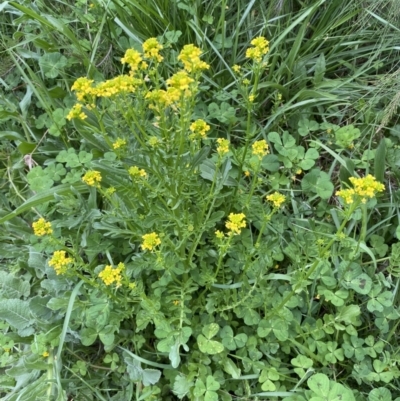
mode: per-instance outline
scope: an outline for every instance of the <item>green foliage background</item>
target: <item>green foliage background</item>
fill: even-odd
[[[388,400],[400,398],[398,329],[400,264],[398,190],[400,157],[397,112],[399,101],[399,51],[400,9],[397,1],[335,0],[241,1],[152,0],[38,1],[3,1],[0,5],[2,62],[0,68],[0,225],[0,392],[3,400],[243,400]],[[190,119],[203,118],[212,126],[208,142],[177,157],[174,148],[155,151],[139,145],[133,134],[142,126],[148,135],[156,135],[153,116],[143,111],[137,125],[121,116],[127,103],[114,103],[104,110],[103,127],[92,113],[85,123],[65,119],[76,98],[69,88],[82,75],[101,82],[123,72],[120,59],[128,48],[139,49],[148,37],[158,37],[166,47],[160,76],[167,78],[179,68],[177,56],[184,44],[192,43],[201,48],[210,69],[202,74],[199,94],[180,127],[185,134]],[[386,192],[347,215],[335,192],[349,183],[349,177],[371,174],[386,185]],[[267,68],[255,86],[250,66],[240,79],[231,66],[246,65],[245,52],[253,38],[261,35],[271,41]],[[69,276],[57,276],[47,261],[60,244],[81,258],[82,266]],[[226,250],[215,239],[214,230],[222,230],[229,213],[246,213],[247,226]],[[127,276],[137,287],[108,288],[96,277],[106,264],[126,263]],[[258,170],[245,153],[254,141],[266,139],[271,149]],[[33,237],[32,224],[42,215],[52,222],[57,242]],[[109,196],[82,183],[81,176],[88,170],[101,171],[103,188],[116,187],[116,194]],[[152,192],[130,183],[127,171],[132,164],[149,170]],[[141,236],[154,230],[162,234],[161,256],[141,251]],[[287,196],[284,208],[273,213],[262,198],[276,190]],[[232,151],[220,164],[215,153],[215,138],[229,138]],[[125,137],[130,145],[123,151],[114,151],[110,145],[117,137]],[[256,97],[253,106],[246,100],[256,86]],[[251,169],[251,179],[243,177],[242,168]]]

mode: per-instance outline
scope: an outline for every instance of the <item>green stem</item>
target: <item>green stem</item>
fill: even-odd
[[[368,218],[367,211],[367,205],[365,204],[361,204],[362,216],[362,223],[360,235],[360,240],[361,242],[365,242],[366,235],[367,229]]]

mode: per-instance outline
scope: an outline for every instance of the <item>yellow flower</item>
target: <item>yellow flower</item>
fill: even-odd
[[[216,229],[215,234],[218,239],[220,239],[224,238],[224,233],[219,230],[217,230]]]
[[[103,271],[99,273],[99,278],[108,286],[115,282],[117,288],[121,286],[121,278],[122,280],[121,274],[124,269],[125,269],[125,265],[123,263],[119,263],[117,267],[115,268],[114,268],[110,265],[106,265]]]
[[[264,156],[268,154],[269,150],[269,148],[267,142],[264,140],[259,140],[261,141],[256,141],[252,146],[252,154],[256,156],[261,160]]]
[[[174,306],[178,306],[180,303],[180,301],[178,300],[174,300],[173,303]]]
[[[53,267],[56,272],[57,275],[62,274],[64,274],[67,270],[67,266],[72,263],[73,263],[73,259],[68,257],[66,257],[66,252],[64,251],[55,251],[52,257],[48,263],[48,265]]]
[[[143,240],[142,247],[145,251],[147,249],[151,251],[157,246],[161,244],[161,241],[157,233],[153,232],[153,233],[143,235],[142,238]]]
[[[219,138],[218,137],[217,142],[219,145],[216,150],[220,156],[222,156],[227,153],[229,152],[229,144],[230,144],[229,140],[221,138]]]
[[[83,120],[87,118],[87,115],[83,112],[82,111],[82,104],[78,103],[74,105],[66,117],[67,120],[76,119],[78,119]]]
[[[155,136],[153,136],[149,138],[148,143],[150,147],[155,148],[162,142]]]
[[[236,214],[232,213],[228,216],[228,220],[225,225],[226,227],[230,232],[230,234],[239,234],[241,233],[241,229],[245,227],[246,226],[246,222],[244,221],[245,217],[246,216],[242,213]]]
[[[253,103],[255,98],[255,95],[254,94],[250,94],[248,98],[250,103]]]
[[[43,355],[41,356],[45,358],[49,356],[49,352],[45,351],[41,354]]]
[[[168,85],[173,88],[177,89],[182,92],[188,89],[189,89],[189,85],[194,82],[193,78],[189,77],[186,71],[179,71],[167,80],[167,85]]]
[[[150,38],[144,42],[143,45],[144,57],[151,59],[154,59],[160,62],[164,59],[163,58],[159,53],[159,51],[163,49],[163,46],[158,42],[156,38]]]
[[[94,81],[89,79],[85,77],[81,77],[76,80],[71,88],[71,90],[75,91],[77,99],[81,102],[85,100],[85,98],[89,97],[89,98],[93,96],[94,94],[94,89],[92,85]]]
[[[250,84],[250,80],[248,79],[244,79],[243,82],[243,84],[247,86],[248,85]]]
[[[235,73],[239,73],[241,69],[241,68],[240,66],[235,64],[232,68]]]
[[[112,144],[113,148],[114,149],[118,149],[123,146],[125,146],[127,142],[126,141],[126,140],[119,138]]]
[[[142,85],[143,81],[130,75],[120,75],[100,83],[93,89],[93,93],[98,97],[102,97],[107,98],[121,94],[135,93],[136,87]]]
[[[99,187],[102,179],[101,174],[99,171],[91,170],[92,171],[88,171],[82,178],[82,181],[86,183],[87,185],[92,186]]]
[[[184,65],[184,69],[189,72],[194,72],[209,68],[209,65],[203,61],[200,60],[201,50],[192,44],[189,44],[184,46],[177,59],[181,61]]]
[[[361,200],[362,204],[367,202],[368,198],[373,198],[378,192],[382,192],[385,188],[383,184],[377,181],[373,176],[369,174],[365,177],[361,178],[357,178],[353,177],[349,178],[350,182],[353,184],[353,188],[346,189],[337,191],[335,195],[342,197],[346,204],[351,204],[357,200]]]
[[[114,192],[115,194],[116,190],[115,187],[111,187],[107,188],[105,192],[107,194],[105,195],[111,196]]]
[[[131,72],[134,72],[139,69],[140,63],[141,65],[142,59],[141,54],[137,51],[133,49],[128,49],[125,53],[124,57],[122,58],[121,59],[121,63],[126,64],[128,64],[131,70]]]
[[[207,136],[207,132],[210,130],[210,126],[203,120],[202,119],[198,119],[190,125],[190,130],[191,130],[193,134],[188,137],[191,139],[200,138],[204,140]]]
[[[268,53],[269,49],[269,42],[263,37],[257,37],[250,42],[254,46],[246,50],[246,57],[252,59],[257,62],[261,62],[263,56]]]
[[[244,173],[244,174],[246,177],[250,177],[251,174],[247,169]]]
[[[147,176],[147,174],[145,170],[144,169],[140,169],[136,166],[131,166],[128,171],[131,176],[135,178],[141,178],[139,177],[146,178]]]
[[[49,235],[53,233],[53,231],[51,227],[51,223],[46,221],[44,218],[40,218],[40,219],[32,224],[32,227],[34,231],[34,235],[38,236],[42,236]]]
[[[266,199],[272,203],[274,207],[274,208],[278,208],[285,202],[286,198],[284,195],[277,192],[274,192],[273,194],[266,196]]]

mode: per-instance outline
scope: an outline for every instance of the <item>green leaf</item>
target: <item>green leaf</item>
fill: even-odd
[[[355,126],[351,124],[351,125],[344,126],[340,128],[335,133],[336,144],[343,148],[347,148],[353,145],[353,141],[361,136],[361,133],[359,129],[354,127]]]
[[[223,344],[217,341],[210,340],[205,337],[201,334],[197,337],[197,341],[200,351],[207,354],[212,355],[217,354],[223,352],[224,348]]]
[[[281,341],[286,341],[288,338],[288,325],[286,321],[278,317],[273,317],[273,318],[266,320],[261,321],[257,330],[257,334],[261,337],[265,337],[272,331],[276,338]]]
[[[108,325],[104,327],[99,334],[99,337],[102,342],[105,346],[110,346],[114,344],[115,337],[114,333],[116,330],[115,326],[113,325]]]
[[[330,178],[328,174],[318,169],[313,169],[302,178],[301,184],[303,191],[315,193],[323,199],[329,199],[333,193],[334,187],[330,180]]]
[[[199,378],[196,381],[195,386],[195,390],[194,388],[193,395],[196,397],[200,397],[205,393],[206,389],[206,387],[203,381]]]
[[[49,296],[42,297],[38,295],[30,299],[29,303],[29,307],[32,314],[39,319],[45,320],[49,320],[51,318],[52,314],[52,313],[51,309],[47,307],[47,303],[50,301],[51,297]]]
[[[194,385],[193,381],[188,381],[187,377],[181,374],[178,374],[175,378],[173,389],[173,393],[180,399],[184,398],[189,392],[190,390]]]
[[[279,166],[280,166],[279,162],[278,157],[277,155],[269,154],[264,157],[263,158],[261,164],[264,169],[271,172],[275,172],[279,170]]]
[[[143,384],[145,387],[151,385],[153,385],[157,383],[161,377],[161,371],[156,369],[151,369],[147,368],[142,371],[142,380]]]
[[[98,333],[97,332],[94,328],[83,328],[80,333],[81,341],[82,345],[86,346],[90,346],[91,345],[96,341]]]
[[[26,281],[19,277],[17,278],[12,275],[13,274],[8,274],[4,279],[3,283],[1,284],[2,288],[2,295],[6,298],[12,299],[13,298],[20,298],[24,297],[25,298],[29,296],[30,292],[30,285],[28,281]]]
[[[377,312],[382,312],[384,308],[378,300],[374,298],[373,298],[369,300],[367,304],[367,308],[370,312],[379,311]]]
[[[357,305],[349,305],[342,308],[341,308],[339,313],[336,317],[335,320],[337,321],[346,323],[351,324],[353,323],[355,318],[359,316],[361,313],[360,307]]]
[[[393,294],[389,291],[385,291],[377,296],[377,301],[382,305],[386,307],[388,307],[392,305],[393,298]]]
[[[218,381],[217,382],[213,376],[207,376],[206,383],[206,387],[207,391],[217,391],[220,387],[220,385]]]
[[[178,42],[179,38],[182,34],[182,32],[178,30],[176,31],[169,31],[165,33],[165,37],[169,43],[173,44]]]
[[[99,331],[106,325],[109,320],[110,314],[110,306],[108,302],[102,302],[94,306],[89,307],[86,311],[86,321],[85,323],[87,327],[92,327]]]
[[[33,168],[28,172],[27,176],[27,180],[31,189],[32,190],[36,192],[41,192],[45,191],[49,189],[53,186],[54,182],[51,178],[50,179],[44,170],[43,170],[41,166],[37,166]]]
[[[7,321],[11,326],[19,330],[24,329],[34,323],[30,316],[29,304],[28,301],[24,301],[19,299],[5,299],[0,302],[0,319]]]
[[[326,69],[326,65],[325,58],[323,53],[321,53],[317,60],[315,65],[314,80],[314,85],[316,85],[316,86],[322,82]]]
[[[317,373],[307,380],[307,383],[309,387],[316,395],[327,399],[329,392],[330,382],[329,384],[329,379],[325,374]]]
[[[215,323],[212,323],[203,327],[202,332],[207,339],[211,339],[212,338],[218,333],[219,329],[219,325]]]
[[[222,339],[222,343],[224,347],[231,351],[236,350],[236,344],[234,340],[233,331],[231,327],[229,326],[225,326],[220,330],[220,335]]]
[[[276,144],[282,145],[282,140],[280,135],[276,132],[270,132],[268,135],[268,140],[273,143]]]
[[[364,295],[369,293],[372,287],[372,280],[367,274],[363,273],[362,274],[353,279],[349,282],[347,284],[348,288],[352,289],[358,293]]]
[[[391,391],[383,387],[379,387],[372,390],[370,392],[368,396],[368,400],[371,401],[391,401],[392,399]]]
[[[66,57],[57,52],[53,53],[46,53],[41,57],[39,59],[39,64],[47,78],[56,78],[63,70],[68,64],[68,61]]]
[[[305,118],[304,118],[300,120],[298,124],[298,132],[301,136],[305,136],[309,134],[312,131],[319,129],[319,125],[316,121],[312,120],[311,121]]]
[[[384,176],[386,169],[385,163],[386,159],[386,145],[385,138],[382,138],[376,150],[376,152],[374,162],[374,175],[377,180],[378,181],[382,183],[384,182]]]
[[[226,358],[223,363],[223,367],[225,372],[229,374],[234,379],[239,379],[241,372],[240,370],[230,358]]]
[[[296,367],[297,368],[294,368],[295,373],[299,375],[300,379],[301,378],[305,375],[306,371],[307,370],[313,366],[313,360],[303,355],[298,355],[297,357],[292,359],[291,361],[292,365]]]
[[[264,391],[274,391],[276,390],[276,386],[271,380],[267,379],[262,385],[261,388]]]

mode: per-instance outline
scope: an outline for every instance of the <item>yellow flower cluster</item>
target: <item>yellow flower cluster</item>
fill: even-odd
[[[106,265],[103,271],[99,273],[99,278],[108,286],[115,282],[117,288],[121,286],[121,278],[122,280],[121,274],[124,269],[125,269],[125,265],[123,263],[119,263],[116,268],[114,268],[110,265]]]
[[[155,136],[153,136],[148,139],[148,143],[150,147],[155,148],[161,143],[160,139]]]
[[[124,64],[128,64],[130,68],[132,73],[139,69],[140,65],[141,67],[142,58],[141,53],[133,49],[128,49],[125,53],[124,57],[122,58],[121,59],[121,63]]]
[[[143,80],[136,78],[131,75],[120,75],[116,77],[99,83],[95,85],[93,80],[83,77],[78,78],[73,85],[71,89],[75,91],[78,102],[86,103],[88,109],[89,108],[95,107],[95,99],[103,97],[107,98],[121,94],[133,93],[139,85],[143,85]],[[72,108],[66,118],[69,120],[75,118],[83,120],[88,117],[86,115],[82,110],[82,103],[77,103]]]
[[[224,233],[222,231],[218,230],[217,231],[216,229],[215,234],[218,239],[220,239],[224,238]]]
[[[66,252],[64,251],[55,251],[52,257],[48,263],[49,265],[53,267],[57,275],[62,274],[64,274],[67,270],[67,266],[72,263],[73,263],[73,259],[68,257],[66,257]]]
[[[205,69],[209,69],[209,65],[203,61],[200,60],[201,50],[192,44],[189,44],[184,46],[179,55],[178,58],[184,65],[184,69],[189,72],[195,72],[200,71]]]
[[[118,139],[112,144],[114,150],[115,149],[119,149],[121,147],[125,146],[127,142],[126,141],[126,140],[120,138],[116,138]]]
[[[232,68],[235,73],[239,73],[241,69],[242,68],[238,65],[236,64],[232,66]]]
[[[383,184],[377,181],[373,176],[369,174],[365,177],[361,178],[357,178],[353,177],[349,178],[350,182],[353,184],[353,188],[346,189],[337,191],[335,195],[342,197],[346,204],[352,204],[353,202],[361,199],[362,204],[367,202],[368,198],[373,198],[378,192],[382,192],[385,188]]]
[[[119,75],[114,78],[100,83],[96,87],[92,87],[91,94],[99,97],[103,97],[108,98],[120,94],[133,93],[138,85],[142,84],[142,81],[139,79],[129,75]]]
[[[76,80],[71,88],[71,90],[75,91],[78,101],[83,102],[89,96],[89,97],[94,95],[93,89],[92,84],[93,86],[94,81],[89,79],[85,77],[81,77]]]
[[[257,37],[250,42],[254,46],[246,50],[246,57],[252,59],[257,62],[261,62],[263,56],[267,54],[269,50],[269,42],[263,37]]]
[[[146,178],[147,176],[147,174],[145,170],[144,169],[140,169],[136,166],[131,166],[128,171],[131,176],[135,178],[141,178],[139,177]]]
[[[69,112],[67,116],[66,117],[67,120],[76,119],[78,119],[83,120],[87,118],[87,116],[82,110],[82,104],[78,103],[76,103]]]
[[[102,179],[101,174],[99,171],[94,170],[90,170],[82,177],[82,181],[86,183],[87,185],[92,186],[99,187]]]
[[[272,203],[274,207],[274,208],[278,208],[285,202],[286,198],[284,195],[277,192],[274,192],[273,194],[266,196],[266,199]]]
[[[161,244],[161,241],[157,233],[153,232],[153,233],[143,235],[142,238],[143,240],[142,247],[145,251],[147,249],[151,251],[157,246]]]
[[[38,236],[42,236],[49,235],[53,233],[53,231],[51,227],[51,223],[46,221],[44,218],[41,218],[32,224],[32,227],[34,231],[34,235]]]
[[[230,144],[229,140],[221,138],[218,138],[217,141],[218,145],[219,145],[216,150],[220,156],[222,156],[227,153],[229,152],[229,144]]]
[[[267,142],[264,140],[259,140],[261,141],[256,141],[252,146],[252,154],[256,156],[261,160],[264,156],[268,154],[269,150],[269,148]]]
[[[163,58],[159,53],[159,51],[163,49],[163,46],[159,43],[158,42],[156,38],[150,38],[144,42],[142,48],[143,46],[144,57],[150,59],[154,59],[158,62],[162,62]]]
[[[109,196],[110,196],[114,193],[116,192],[116,188],[114,187],[110,187],[106,189],[105,194]]]
[[[181,93],[188,90],[189,89],[189,85],[194,82],[194,79],[190,77],[186,71],[178,71],[176,74],[172,75],[172,77],[167,80],[167,85],[171,88],[178,90],[179,96],[176,100],[178,100],[180,96]],[[185,92],[185,94],[189,94],[190,96],[190,92]]]
[[[245,227],[246,226],[246,222],[244,220],[246,216],[242,213],[236,214],[232,213],[228,216],[228,220],[225,225],[226,227],[230,232],[230,234],[239,234],[241,233],[241,229]]]
[[[161,89],[156,89],[147,93],[145,97],[155,104],[150,104],[149,107],[150,109],[154,109],[160,112],[166,107],[172,104],[181,100],[182,96],[188,97],[192,95],[192,91],[190,89],[190,85],[195,82],[193,78],[189,77],[188,73],[185,71],[179,71],[166,81],[168,86],[166,91]]]
[[[147,99],[151,102],[155,103],[155,105],[150,104],[149,107],[151,109],[159,109],[158,105],[162,108],[159,111],[165,107],[166,107],[172,104],[174,100],[173,100],[171,96],[171,91],[169,94],[167,91],[160,89],[156,89],[148,92],[145,97]],[[178,98],[179,100],[179,96],[178,94]]]
[[[191,139],[195,139],[197,138],[204,139],[207,137],[207,133],[210,129],[210,127],[204,120],[200,119],[198,119],[190,125],[190,129],[193,133],[188,137]]]

